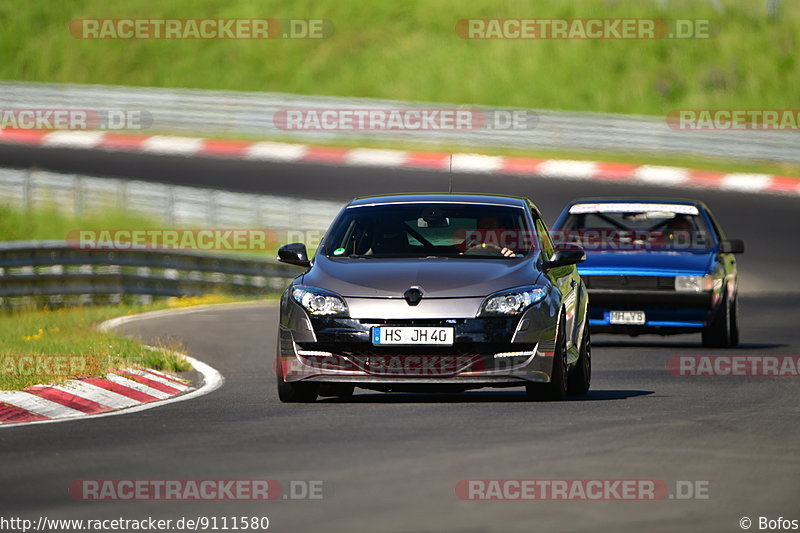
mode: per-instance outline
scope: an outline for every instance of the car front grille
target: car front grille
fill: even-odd
[[[674,277],[666,276],[647,276],[625,275],[584,275],[582,278],[589,289],[622,290],[647,290],[674,291]]]

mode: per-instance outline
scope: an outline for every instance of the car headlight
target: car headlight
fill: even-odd
[[[343,299],[339,296],[329,291],[313,287],[303,286],[295,286],[292,290],[292,298],[299,304],[311,315],[316,316],[323,316],[346,315],[347,311],[347,307]]]
[[[714,286],[714,278],[709,274],[699,276],[695,275],[675,276],[675,290],[682,292],[700,292],[711,291]]]
[[[482,304],[479,315],[484,316],[501,316],[516,315],[520,313],[530,306],[543,300],[546,295],[545,289],[540,287],[523,287],[521,288],[511,289],[499,292],[489,296]]]

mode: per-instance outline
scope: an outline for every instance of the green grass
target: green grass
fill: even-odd
[[[101,322],[114,317],[164,309],[173,309],[201,305],[232,303],[253,300],[256,298],[222,295],[206,295],[202,296],[160,299],[149,305],[128,304],[50,309],[46,308],[0,309],[0,390],[17,390],[31,385],[62,382],[73,377],[104,375],[108,370],[139,366],[172,372],[183,372],[191,369],[191,365],[177,353],[185,350],[180,342],[171,338],[159,339],[152,349],[137,341],[109,331],[99,331],[96,326]]]
[[[89,211],[77,216],[58,208],[55,204],[49,203],[36,209],[27,209],[3,203],[0,198],[0,241],[31,240],[66,240],[71,232],[79,230],[116,230],[123,229],[148,230],[177,229],[197,229],[197,226],[183,228],[166,224],[150,216],[111,205],[103,208]],[[281,236],[277,234],[274,239],[265,241],[266,249],[247,250],[224,252],[211,251],[211,253],[236,253],[242,255],[257,256],[261,258],[273,258],[278,246],[284,242],[278,242]]]
[[[0,56],[0,79],[285,92],[556,109],[662,115],[677,108],[796,108],[800,71],[797,57],[800,2],[780,1],[781,14],[774,20],[766,18],[766,0],[722,0],[724,13],[715,12],[710,2],[698,0],[583,0],[579,1],[545,0],[530,2],[483,0],[410,0],[402,2],[341,1],[335,2],[256,0],[179,0],[157,3],[145,0],[111,3],[101,0],[81,0],[70,2],[7,2],[0,5]],[[320,18],[332,21],[336,31],[331,38],[317,40],[79,40],[69,34],[69,21],[80,18],[123,18],[127,17],[154,18]],[[711,19],[719,32],[714,38],[677,40],[463,40],[454,33],[457,20],[472,17],[543,18],[625,18]]]
[[[107,369],[118,369],[136,365],[169,371],[186,371],[192,367],[173,351],[181,347],[173,341],[164,341],[158,349],[152,350],[137,341],[109,332],[102,332],[95,329],[96,324],[105,319],[166,306],[166,302],[153,306],[138,306],[132,305],[50,309],[27,309],[0,312],[0,374],[0,389],[13,390],[36,384],[59,382],[74,376],[103,375]]]
[[[159,299],[150,305],[144,306],[128,302],[128,297],[122,305],[95,306],[51,309],[43,308],[0,309],[0,390],[15,390],[36,384],[60,382],[72,377],[102,375],[108,370],[136,365],[169,371],[184,371],[190,369],[190,364],[174,352],[182,347],[174,340],[164,339],[153,350],[134,340],[111,332],[102,332],[95,329],[98,323],[112,317],[153,310],[250,300],[256,298],[213,294],[205,296]],[[165,226],[146,216],[111,208],[86,213],[78,218],[59,211],[52,206],[41,209],[27,210],[0,204],[0,240],[21,240],[64,239],[69,231],[76,228],[89,229],[116,228],[157,229]]]
[[[80,216],[75,216],[58,209],[55,205],[50,204],[34,209],[25,209],[7,204],[0,203],[0,241],[27,240],[65,240],[70,231],[80,229],[90,230],[131,228],[140,229],[157,229],[165,227],[152,217],[117,208],[111,207],[86,212]]]

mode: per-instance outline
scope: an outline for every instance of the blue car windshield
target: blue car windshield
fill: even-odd
[[[714,244],[711,232],[704,218],[696,207],[682,204],[645,205],[625,204],[598,204],[574,204],[562,226],[553,233],[553,241],[580,244],[587,252],[596,251],[706,251]]]
[[[386,258],[419,257],[498,258],[512,259],[526,256],[537,248],[538,239],[528,224],[525,210],[521,207],[462,203],[409,203],[359,206],[349,206],[331,229],[324,244],[324,254],[330,257]]]

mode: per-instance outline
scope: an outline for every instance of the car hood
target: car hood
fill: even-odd
[[[586,252],[586,261],[579,265],[579,272],[583,274],[590,274],[609,275],[626,273],[647,275],[651,274],[704,274],[711,271],[716,255],[713,251],[705,250],[701,251],[616,251]]]
[[[389,259],[335,259],[318,256],[312,269],[302,277],[301,283],[330,290],[346,297],[367,297],[402,298],[405,291],[413,286],[420,287],[425,297],[482,297],[503,289],[535,283],[540,274],[534,265],[535,256],[521,259],[472,259],[450,258],[421,259],[415,258]]]

